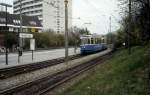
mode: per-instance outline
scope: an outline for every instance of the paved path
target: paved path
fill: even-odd
[[[10,66],[14,66],[19,65],[32,63],[36,62],[40,62],[42,61],[54,59],[62,57],[66,56],[65,55],[65,49],[56,49],[52,50],[48,50],[38,51],[34,52],[34,59],[32,62],[32,53],[30,52],[24,52],[23,55],[20,60],[20,63],[18,63],[18,54],[13,53],[9,54],[8,59],[9,59],[8,62],[10,64],[6,65],[5,64],[5,55],[0,55],[0,68],[2,68]],[[73,55],[75,54],[74,52],[74,48],[69,48],[69,55]],[[77,53],[79,53],[79,49],[78,48]]]

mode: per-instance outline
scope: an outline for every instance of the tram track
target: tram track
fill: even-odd
[[[55,74],[45,76],[45,77],[37,79],[33,81],[26,83],[23,84],[9,89],[4,90],[6,91],[2,91],[1,90],[0,95],[44,95],[53,89],[67,81],[70,80],[75,77],[83,73],[84,72],[89,70],[95,66],[99,64],[104,62],[106,60],[111,57],[111,56],[110,52],[109,54],[104,55],[100,57],[93,59],[92,60],[85,63],[79,65],[60,72]]]
[[[65,62],[65,60],[63,56],[62,58],[61,58],[50,60],[39,62],[28,64],[20,65],[12,67],[4,68],[0,69],[0,79],[4,79],[14,76],[25,73],[33,71],[40,69],[41,69],[52,66]],[[69,56],[69,60],[72,60],[77,59],[83,57],[79,54],[77,55],[75,55]]]

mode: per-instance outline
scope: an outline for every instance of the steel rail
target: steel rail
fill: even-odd
[[[48,75],[42,78],[40,78],[36,80],[26,83],[23,84],[15,87],[9,88],[11,89],[7,89],[4,91],[0,91],[0,95],[10,95],[18,93],[16,94],[19,95],[43,95],[43,94],[48,92],[54,88],[75,77],[86,71],[91,69],[93,67],[99,64],[104,62],[106,59],[110,58],[111,54],[107,54],[105,55],[100,57],[92,60],[83,64],[76,66],[65,71],[62,71],[58,73],[52,75]]]
[[[0,69],[0,80],[3,79],[10,78],[8,77],[16,76],[16,75],[25,73],[33,71],[40,69],[41,69],[52,66],[62,63],[65,61],[64,57],[61,58],[50,60],[39,62],[27,64],[15,66],[13,67],[11,67]],[[69,56],[69,59],[72,60],[77,59],[82,57],[82,56],[78,54],[79,55],[75,55]]]

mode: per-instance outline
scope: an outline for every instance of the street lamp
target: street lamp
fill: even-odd
[[[8,21],[7,23],[8,17],[7,8],[10,7],[11,7],[13,6],[5,3],[0,3],[1,6],[5,6],[6,11],[5,9],[6,13],[5,14],[6,19],[5,28],[6,29],[5,32],[5,49],[6,61],[6,65],[8,65],[8,45],[7,47],[8,43],[7,40],[8,34],[8,30],[7,25]]]
[[[68,63],[68,0],[64,0],[65,6],[65,59],[67,65]]]

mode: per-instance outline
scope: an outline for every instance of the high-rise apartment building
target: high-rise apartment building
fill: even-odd
[[[65,28],[65,7],[64,0],[14,0],[13,5],[14,3],[14,14],[20,14],[20,10],[22,14],[30,16],[38,16],[38,17],[41,22],[43,26],[43,30],[47,30],[51,29],[57,32],[57,33],[64,32]],[[71,28],[72,24],[72,0],[68,0],[68,14],[69,20],[68,24],[69,23],[68,27]]]

